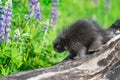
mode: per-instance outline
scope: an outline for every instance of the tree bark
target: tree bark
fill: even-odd
[[[120,28],[119,23],[120,25],[120,20],[117,20],[108,30],[111,32],[115,33],[115,37],[114,37],[106,43],[100,51],[96,52],[95,53],[90,55],[86,60],[67,60],[63,61],[60,63],[54,66],[46,68],[38,69],[29,71],[21,72],[14,74],[1,78],[0,79],[1,80],[120,80],[120,35],[119,30]]]

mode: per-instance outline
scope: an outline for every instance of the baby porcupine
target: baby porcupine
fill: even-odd
[[[95,21],[81,20],[79,20],[66,29],[63,30],[57,37],[53,43],[53,44],[55,51],[60,52],[64,52],[62,51],[68,50],[70,53],[69,57],[70,59],[74,59],[74,57],[79,56],[80,58],[84,57],[86,53],[88,53],[92,51],[96,51],[102,48],[102,46],[106,41],[110,39],[110,38],[105,30],[100,27]]]

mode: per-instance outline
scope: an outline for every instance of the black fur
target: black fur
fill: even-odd
[[[70,52],[70,56],[68,56],[72,59],[77,55],[81,57],[84,57],[86,53],[90,53],[89,52],[100,50],[98,49],[102,48],[102,44],[104,44],[107,40],[111,39],[108,36],[107,32],[103,29],[94,21],[82,20],[80,20],[76,22],[66,29],[65,29],[58,35],[56,39],[53,43],[55,51],[60,52],[64,52],[62,51],[68,50]]]

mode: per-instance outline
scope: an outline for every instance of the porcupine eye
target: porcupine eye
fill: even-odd
[[[57,42],[59,43],[54,44],[54,48],[56,52],[62,52],[66,49],[64,49],[64,45],[60,42]]]
[[[56,47],[57,49],[61,49],[62,47],[62,45],[57,44]]]

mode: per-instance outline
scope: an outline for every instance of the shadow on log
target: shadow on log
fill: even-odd
[[[29,71],[21,72],[4,77],[0,79],[1,80],[120,80],[120,35],[119,31],[120,27],[120,20],[117,20],[111,27],[110,29],[107,29],[111,32],[115,33],[116,35],[104,45],[103,49],[100,50],[100,51],[93,54],[87,59],[83,61],[79,60],[72,60],[64,61],[60,63],[57,65],[51,67],[40,69],[33,70]]]

